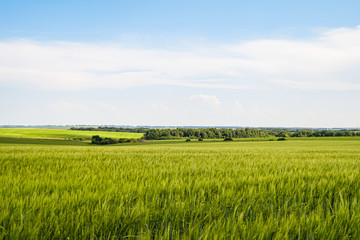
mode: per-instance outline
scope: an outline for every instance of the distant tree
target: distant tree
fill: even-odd
[[[105,145],[109,144],[113,144],[118,143],[117,141],[111,138],[102,138],[98,135],[94,135],[91,140],[92,140],[92,144]]]
[[[119,143],[117,141],[111,138],[104,138],[101,142],[102,145],[113,144]]]
[[[345,136],[345,133],[342,131],[336,131],[335,134],[335,136]]]
[[[102,140],[102,139],[99,135],[96,135],[92,136],[92,137],[91,141],[92,139],[92,144],[99,144]]]
[[[160,133],[159,129],[150,129],[146,131],[145,135],[145,139],[150,140],[158,140],[160,137]]]
[[[277,135],[276,133],[276,137],[280,137],[283,138],[288,137],[288,133],[286,131],[283,131],[279,132]]]

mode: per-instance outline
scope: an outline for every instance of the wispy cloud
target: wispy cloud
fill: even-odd
[[[220,105],[220,101],[216,96],[212,95],[206,95],[200,94],[198,95],[193,95],[189,97],[189,99],[194,100],[199,100],[205,102],[214,106],[218,109],[219,109]]]
[[[236,111],[241,113],[245,112],[245,108],[244,107],[239,101],[235,101],[235,103]]]
[[[118,106],[114,105],[101,102],[99,102],[98,104],[97,102],[96,108],[100,110],[112,112],[119,111],[119,110]]]
[[[155,49],[138,49],[112,44],[93,44],[62,42],[4,41],[0,42],[0,83],[12,84],[17,86],[63,90],[75,90],[80,89],[103,88],[121,89],[133,87],[154,86],[158,85],[195,87],[196,88],[251,89],[282,87],[309,90],[360,90],[360,27],[334,29],[320,32],[318,36],[309,40],[298,40],[264,39],[229,45],[206,46],[178,51]]]
[[[91,108],[85,105],[73,103],[66,101],[60,101],[53,103],[49,104],[49,105],[54,111],[63,112],[83,112],[81,113],[88,112],[90,109]]]
[[[168,106],[160,104],[152,104],[152,108],[156,110],[167,111],[169,110]]]

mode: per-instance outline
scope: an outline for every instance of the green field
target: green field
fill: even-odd
[[[144,135],[141,133],[117,132],[93,131],[79,131],[64,129],[48,129],[26,128],[0,128],[0,137],[13,137],[20,138],[18,137],[33,138],[39,138],[62,139],[80,139],[78,138],[86,139],[90,139],[94,135],[99,135],[102,137],[107,137],[116,139],[123,138],[140,138]]]
[[[30,139],[18,139],[0,138],[0,239],[135,239],[352,239],[360,239],[360,138],[305,139],[281,142],[275,141],[194,142],[175,141],[99,146],[79,142]]]

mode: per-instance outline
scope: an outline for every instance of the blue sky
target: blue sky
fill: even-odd
[[[211,125],[310,127],[360,127],[360,113],[357,109],[360,98],[360,20],[359,16],[360,2],[356,1],[175,1],[13,1],[1,0],[0,5],[0,97],[0,124],[113,124],[136,125]]]

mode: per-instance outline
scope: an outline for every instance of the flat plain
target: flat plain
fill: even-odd
[[[0,239],[67,239],[136,239],[332,239],[360,239],[360,138],[318,138],[281,141],[186,142],[182,141],[155,142],[98,146],[70,141],[58,141],[26,139],[12,140],[3,137],[0,143],[0,230]]]

